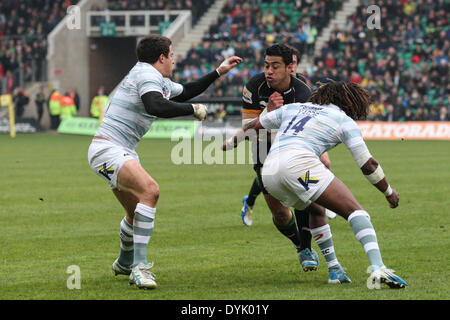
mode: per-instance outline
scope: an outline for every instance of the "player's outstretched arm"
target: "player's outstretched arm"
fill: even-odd
[[[205,120],[207,116],[207,107],[201,104],[181,103],[176,102],[165,99],[160,92],[152,91],[144,94],[141,98],[143,102],[145,108],[148,113],[157,117],[164,118],[170,118],[182,116],[193,115],[200,121]]]
[[[260,122],[258,117],[247,123],[243,125],[244,126],[240,129],[238,131],[234,136],[226,140],[223,144],[222,149],[223,151],[230,150],[236,147],[240,142],[244,140],[247,135],[247,131],[253,129],[251,130],[256,130],[263,129],[263,127]]]
[[[362,134],[358,126],[355,121],[346,121],[344,125],[340,128],[342,135],[341,140],[347,147],[352,154],[353,158],[364,175],[370,183],[374,185],[377,189],[385,195],[386,199],[389,203],[391,208],[397,208],[399,201],[399,196],[397,192],[391,188],[380,165],[372,156],[362,136]]]
[[[209,73],[204,76],[183,85],[183,90],[181,94],[171,99],[173,101],[179,102],[183,102],[193,98],[197,96],[203,92],[217,79],[228,72],[238,64],[242,62],[242,58],[235,56],[227,58],[215,71]]]
[[[382,169],[380,164],[371,156],[361,167],[361,171],[371,184],[372,184],[380,191],[385,195],[386,199],[389,203],[391,208],[397,208],[399,201],[399,195],[397,191],[392,189],[388,182]]]
[[[223,61],[221,64],[216,70],[219,74],[221,76],[227,73],[232,69],[236,67],[237,65],[243,61],[242,58],[241,58],[237,56],[231,56]]]

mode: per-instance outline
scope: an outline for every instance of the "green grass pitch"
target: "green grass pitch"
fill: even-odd
[[[119,224],[125,213],[105,183],[90,170],[87,161],[87,151],[91,138],[86,136],[39,134],[29,135],[19,134],[15,139],[0,134],[0,299],[169,299],[174,300],[197,299],[281,299],[285,300],[322,299],[449,299],[449,233],[450,193],[449,142],[421,141],[369,141],[368,145],[375,158],[380,161],[391,185],[400,192],[400,206],[396,209],[390,209],[382,194],[369,184],[362,175],[345,147],[341,145],[330,152],[333,172],[346,183],[369,214],[376,230],[384,262],[410,284],[406,290],[368,290],[366,286],[368,259],[347,222],[340,217],[329,221],[338,258],[353,282],[346,285],[329,285],[326,264],[322,256],[318,271],[305,273],[300,268],[295,249],[273,226],[270,213],[262,197],[258,197],[254,210],[255,217],[253,227],[244,227],[240,218],[241,199],[248,191],[255,175],[250,165],[173,165],[170,159],[171,150],[175,143],[168,140],[142,140],[137,150],[144,168],[158,181],[161,190],[154,230],[148,252],[148,261],[154,261],[159,289],[148,291],[129,286],[126,277],[111,275],[111,265],[119,252]],[[81,273],[81,289],[67,288],[67,267],[77,265]]]

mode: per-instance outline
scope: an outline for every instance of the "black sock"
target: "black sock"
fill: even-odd
[[[273,219],[273,223],[282,234],[291,240],[294,245],[297,249],[298,252],[301,243],[300,240],[299,233],[295,220],[294,215],[293,215],[291,220],[287,225],[283,226],[281,226],[277,225],[275,221]]]
[[[295,209],[295,215],[299,233],[300,241],[300,250],[302,250],[308,248],[311,250],[311,237],[312,239],[311,233],[309,229],[309,211],[308,209],[304,210],[299,210]]]
[[[255,178],[253,182],[252,186],[248,195],[247,201],[246,201],[248,206],[253,207],[257,197],[261,192],[262,190],[259,183],[258,178]]]

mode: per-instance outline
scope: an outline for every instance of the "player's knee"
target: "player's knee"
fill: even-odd
[[[273,219],[278,225],[286,225],[292,219],[292,215],[289,210],[289,209],[285,208],[288,210],[284,210],[284,208],[277,208],[272,211]]]
[[[153,183],[150,188],[149,191],[152,198],[156,201],[159,199],[160,191],[159,185],[157,183]]]
[[[310,206],[310,210],[308,210],[308,213],[312,216],[316,216],[318,217],[325,216],[325,208],[322,207],[314,203]]]
[[[342,209],[342,214],[339,214],[346,219],[354,212],[357,211],[365,211],[363,207],[356,202],[352,203],[347,203],[343,210]]]
[[[146,202],[152,203],[156,204],[159,198],[160,192],[159,185],[154,181],[148,181],[145,186],[145,190],[141,196],[141,201],[143,200]]]

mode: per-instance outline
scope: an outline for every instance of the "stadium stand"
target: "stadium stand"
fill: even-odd
[[[192,18],[192,24],[194,25],[198,20],[206,11],[211,5],[215,1],[211,0],[134,0],[128,1],[112,0],[108,0],[105,8],[94,8],[100,10],[108,9],[109,10],[187,10],[191,10]]]
[[[311,86],[327,78],[357,82],[367,88],[374,98],[370,120],[402,121],[407,120],[433,120],[448,119],[448,110],[450,99],[449,69],[450,41],[449,19],[450,13],[450,0],[400,0],[372,1],[362,0],[356,12],[348,18],[347,24],[342,28],[334,27],[330,38],[319,52],[315,52],[315,41],[323,29],[328,26],[345,1],[279,0],[228,0],[222,11],[198,44],[193,45],[185,56],[177,56],[174,81],[181,82],[191,81],[214,69],[218,61],[231,55],[244,57],[244,62],[226,76],[220,79],[203,94],[203,98],[240,97],[243,86],[250,77],[262,71],[265,48],[277,41],[295,46],[304,55],[309,56],[311,63],[307,70],[302,70]],[[47,35],[65,16],[67,7],[80,1],[72,0],[1,0],[0,5],[0,93],[13,93],[16,88],[25,87],[24,83],[46,80]],[[194,24],[214,2],[214,0],[132,0],[128,1],[104,0],[105,6],[93,6],[91,10],[168,10],[191,9]],[[369,4],[377,4],[381,9],[381,29],[369,30],[366,24],[369,14],[365,11]],[[226,105],[227,115],[240,115],[240,106]]]
[[[23,85],[24,82],[37,81],[45,80],[46,74],[46,67],[45,60],[47,49],[47,36],[50,32],[65,16],[67,7],[78,2],[66,0],[62,1],[22,1],[2,0],[0,3],[0,92],[5,93],[12,93],[15,88]]]
[[[344,29],[334,29],[330,39],[314,57],[311,68],[304,70],[310,85],[327,78],[357,82],[369,90],[373,97],[369,120],[403,121],[408,120],[446,120],[450,97],[449,72],[448,66],[450,33],[449,26],[450,4],[448,0],[391,1],[361,1],[357,11],[350,17]],[[265,1],[252,5],[243,1],[229,2],[198,46],[192,47],[185,58],[178,57],[175,78],[179,81],[188,81],[200,76],[213,68],[210,62],[234,54],[242,56],[245,60],[240,68],[212,86],[204,95],[209,97],[240,96],[243,84],[252,76],[262,70],[264,48],[274,42],[288,43],[298,48],[302,54],[313,54],[314,40],[309,43],[307,39],[315,39],[342,3],[334,1],[302,1],[300,7],[289,1]],[[382,30],[369,30],[366,23],[368,17],[367,8],[370,4],[377,4],[381,9]],[[228,113],[237,114],[239,110],[228,108]],[[313,28],[317,30],[311,34]]]
[[[244,58],[244,62],[222,79],[215,82],[202,96],[207,97],[239,97],[243,86],[250,77],[262,71],[265,48],[274,42],[280,42],[293,45],[302,53],[307,52],[312,53],[315,38],[328,23],[330,19],[342,5],[343,1],[253,1],[236,0],[227,2],[216,22],[212,24],[200,43],[193,45],[184,58],[177,56],[177,68],[174,77],[176,81],[189,81],[201,76],[216,67],[214,63],[232,55],[237,55]],[[227,114],[240,114],[240,108],[228,105]]]
[[[17,0],[1,0],[0,5],[0,94],[6,94],[13,93],[14,89],[21,87],[26,83],[46,80],[47,36],[64,17],[69,6],[77,4],[79,0],[58,0],[54,1],[36,0],[31,1]],[[161,0],[157,1],[143,0],[120,1],[116,0],[108,0],[105,7],[95,5],[91,10],[183,10],[188,9],[192,11],[192,25],[196,22],[214,1],[210,0],[196,0],[194,5],[192,0]]]
[[[344,29],[334,28],[329,42],[315,55],[312,66],[307,72],[307,77],[313,84],[326,78],[331,78],[359,83],[369,91],[373,98],[369,120],[403,121],[408,120],[446,120],[450,98],[449,72],[450,36],[449,22],[450,14],[450,1],[444,0],[434,1],[428,0],[406,1],[361,1],[357,11],[349,18]],[[368,15],[366,9],[369,4],[377,4],[381,9],[381,29],[369,30],[366,22]]]

